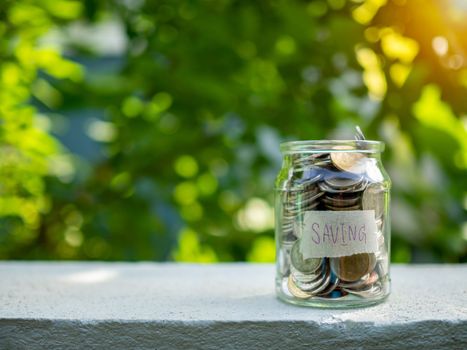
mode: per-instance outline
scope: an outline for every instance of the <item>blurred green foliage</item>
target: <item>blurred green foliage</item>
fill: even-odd
[[[458,262],[466,260],[467,154],[467,56],[466,8],[459,1],[415,0],[240,1],[226,0],[128,1],[8,0],[0,2],[0,259],[67,259],[215,261],[272,261],[274,257],[273,224],[273,182],[282,160],[277,145],[283,140],[351,137],[354,125],[360,125],[369,138],[383,140],[388,145],[384,160],[393,182],[393,262]]]

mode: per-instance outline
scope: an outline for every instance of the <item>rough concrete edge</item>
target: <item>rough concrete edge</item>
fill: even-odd
[[[204,321],[170,321],[164,322],[111,320],[99,321],[88,320],[78,321],[72,320],[16,319],[0,319],[0,349],[66,349],[99,348],[126,349],[241,349],[268,348],[268,350],[305,348],[310,349],[353,349],[358,348],[381,349],[406,349],[421,348],[425,350],[446,348],[455,349],[467,349],[467,321],[423,321],[406,323],[379,325],[360,322],[344,322],[329,324],[321,324],[317,322],[295,321],[254,321],[234,322]]]

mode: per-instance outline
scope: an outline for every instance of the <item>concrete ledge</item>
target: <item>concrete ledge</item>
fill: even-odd
[[[80,263],[0,262],[0,349],[78,349],[82,348],[143,349],[303,349],[353,349],[357,348],[380,349],[399,349],[412,348],[437,349],[446,348],[467,349],[467,265],[438,265],[392,266],[393,292],[388,301],[375,307],[350,310],[318,310],[287,305],[277,300],[274,294],[274,269],[273,265],[233,264],[201,265],[102,263]]]

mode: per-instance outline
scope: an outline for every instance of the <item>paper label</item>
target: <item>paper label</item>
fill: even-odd
[[[313,258],[334,257],[347,256],[360,253],[373,253],[377,251],[377,229],[374,210],[358,210],[356,211],[306,211],[304,215],[304,219],[302,227],[300,249],[304,259]]]

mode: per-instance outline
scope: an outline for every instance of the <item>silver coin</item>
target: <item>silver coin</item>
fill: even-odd
[[[375,210],[375,218],[377,219],[382,217],[384,213],[385,207],[385,200],[386,192],[383,185],[377,183],[373,183],[368,185],[362,195],[362,206],[363,210]]]
[[[293,231],[294,229],[294,225],[286,224],[288,225],[283,225],[282,228],[283,235],[285,236],[290,235],[288,234],[294,235]]]
[[[292,218],[290,217],[296,218],[297,216],[305,211],[312,210],[316,208],[319,204],[320,202],[316,200],[314,201],[310,200],[312,201],[302,202],[297,202],[297,206],[293,209],[288,209],[287,214],[287,218]]]
[[[290,210],[290,208],[283,208],[282,215],[283,222],[293,222],[297,216],[297,213],[294,212],[295,208],[294,210]]]
[[[301,206],[306,205],[311,203],[315,203],[319,197],[320,199],[320,197],[325,194],[323,192],[319,192],[313,196],[306,196],[299,201],[299,202]]]
[[[310,203],[302,207],[302,210],[305,211],[312,211],[316,209],[319,205],[321,203],[317,202],[314,202]]]
[[[297,203],[299,206],[300,207],[317,203],[320,203],[319,199],[324,193],[320,192],[322,193],[319,193],[313,197],[311,197],[305,198],[298,202]]]
[[[323,173],[320,170],[320,169],[314,166],[310,167],[300,168],[301,177],[297,180],[297,184],[300,186],[309,185],[314,183],[318,181],[323,177]]]
[[[292,247],[292,245],[296,242],[298,238],[295,234],[293,228],[292,230],[286,231],[282,231],[281,237],[281,241],[283,246],[288,246]]]
[[[361,208],[361,206],[359,204],[357,205],[346,207],[337,207],[329,205],[325,205],[326,208],[333,211],[351,211],[360,210]]]
[[[357,205],[360,201],[362,197],[358,196],[346,198],[342,196],[330,196],[328,193],[322,200],[323,204],[328,204],[335,207],[345,207]]]
[[[294,192],[291,191],[287,192],[282,195],[281,201],[284,208],[294,207],[296,200],[298,196],[297,192],[293,191]]]
[[[311,163],[315,161],[317,159],[325,158],[329,156],[329,154],[327,153],[323,153],[319,152],[321,153],[314,153],[298,154],[293,156],[291,161],[295,164],[307,163]]]
[[[360,290],[369,286],[375,283],[379,280],[379,276],[376,271],[374,271],[366,275],[359,280],[354,282],[345,282],[341,281],[339,284],[340,287],[356,290]]]
[[[296,217],[296,215],[292,215],[288,214],[282,217],[282,227],[291,226],[294,224]]]
[[[362,182],[354,186],[346,188],[343,188],[337,189],[323,182],[318,183],[320,190],[325,192],[332,193],[350,193],[359,192],[364,190],[367,184],[367,182],[366,181],[362,181]]]
[[[297,164],[312,164],[317,161],[320,160],[327,159],[331,156],[330,155],[329,153],[319,152],[315,152],[317,153],[311,153],[303,154],[295,156],[292,157],[292,162],[294,165]]]
[[[315,161],[317,159],[329,159],[330,155],[330,153],[326,153],[320,152],[319,153],[315,153],[314,156]]]
[[[303,283],[313,283],[321,279],[322,279],[323,273],[323,269],[321,268],[313,272],[309,273],[305,273],[298,271],[291,263],[290,268],[290,272],[293,277],[295,281]]]
[[[303,291],[305,291],[314,295],[315,295],[323,291],[329,284],[331,279],[331,275],[329,265],[326,265],[326,270],[324,275],[322,275],[320,279],[310,282],[306,283],[298,281],[295,280],[295,276],[291,275],[294,280],[296,286]]]
[[[313,283],[321,279],[322,279],[323,274],[322,276],[321,273],[313,274],[305,274],[300,272],[293,267],[293,265],[290,265],[290,273],[293,277],[296,282],[308,284]]]
[[[320,166],[318,167],[324,168],[328,167],[332,165],[332,162],[330,158],[326,159],[318,160],[312,165],[316,166]]]
[[[317,295],[321,296],[324,296],[329,294],[335,290],[338,286],[340,281],[337,277],[334,281],[335,282],[330,281],[332,282],[322,291]]]
[[[322,193],[319,188],[318,186],[310,188],[309,188],[303,191],[297,196],[296,200],[299,201],[307,200],[316,198],[316,197],[321,195]]]
[[[341,289],[351,294],[356,295],[363,298],[372,298],[376,297],[381,294],[383,289],[382,290],[381,284],[377,283],[370,286],[366,289],[360,290],[356,290],[345,288]]]
[[[282,221],[285,222],[292,222],[292,224],[297,216],[297,215],[288,211],[284,210],[282,216]]]
[[[329,186],[335,189],[345,189],[351,187],[353,187],[361,183],[363,179],[363,176],[356,176],[352,177],[348,176],[344,176],[334,175],[335,176],[330,176],[326,178],[324,178],[324,182]]]
[[[295,217],[297,213],[297,209],[298,210],[296,202],[295,203],[291,203],[283,204],[283,216],[288,218]]]
[[[359,126],[356,126],[356,129],[355,138],[358,142],[358,140],[362,141],[365,140],[365,137],[362,131]]]
[[[292,277],[294,281],[296,286],[303,291],[309,292],[313,293],[314,292],[325,284],[327,279],[330,276],[326,275],[320,275],[319,278],[309,282],[306,282],[296,278],[296,276],[292,274]]]
[[[318,258],[314,258],[304,259],[303,255],[300,250],[301,241],[297,240],[293,246],[291,252],[291,262],[294,267],[299,271],[303,273],[312,273],[321,267],[322,259]]]
[[[281,223],[282,227],[284,227],[289,225],[293,225],[297,216],[296,215],[292,215],[288,214],[282,217],[282,221]]]

